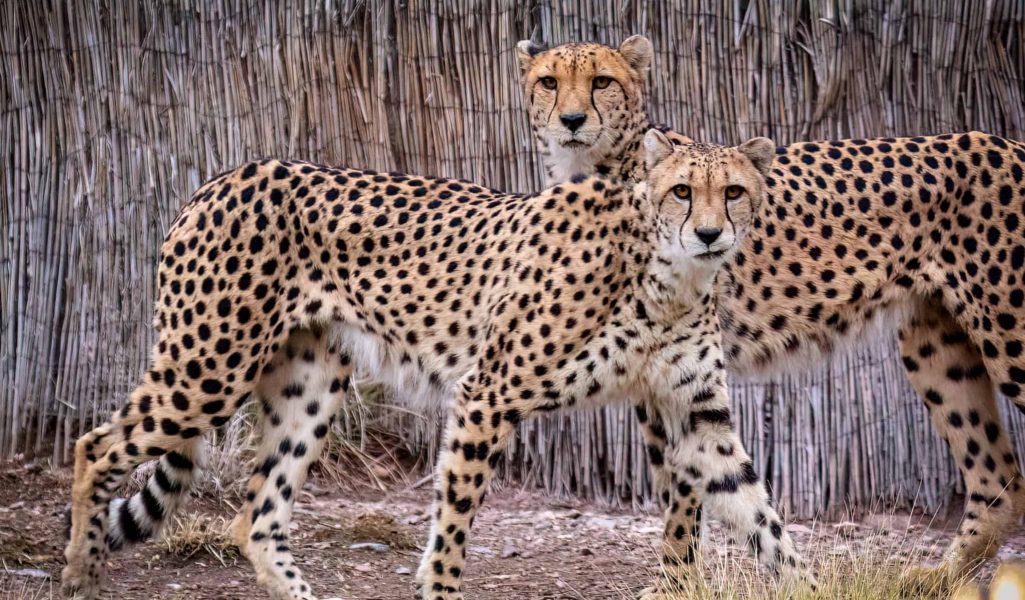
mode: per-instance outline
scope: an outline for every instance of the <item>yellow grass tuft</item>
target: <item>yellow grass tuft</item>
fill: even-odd
[[[162,542],[168,552],[179,557],[189,558],[200,552],[204,552],[212,556],[225,566],[239,556],[239,550],[232,541],[229,529],[230,521],[221,516],[215,517],[191,513],[177,518],[163,536]]]
[[[1013,577],[1000,578],[1007,565],[1000,568],[988,595],[986,588],[974,582],[961,582],[955,585],[953,592],[909,591],[902,583],[902,574],[909,565],[904,561],[890,561],[861,555],[833,557],[817,563],[818,588],[814,591],[805,583],[789,580],[778,580],[763,573],[744,568],[736,561],[723,561],[719,564],[703,567],[704,578],[684,582],[657,600],[943,600],[1025,600],[1025,589],[1020,582],[1025,573],[1019,565],[1014,572],[1018,580],[1012,581]],[[623,599],[634,597],[624,595]]]

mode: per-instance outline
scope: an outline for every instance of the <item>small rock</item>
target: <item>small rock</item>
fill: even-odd
[[[588,520],[588,524],[593,526],[611,530],[617,528],[617,522],[613,519],[597,517],[594,517]]]
[[[849,521],[844,521],[832,525],[837,534],[844,537],[850,537],[859,531],[860,526],[856,523]]]
[[[373,568],[369,562],[357,565],[353,567],[357,572],[367,573],[372,572]]]
[[[594,554],[592,550],[589,548],[585,547],[580,549],[580,554],[584,556],[593,556]]]
[[[174,583],[170,583],[165,586],[169,588],[173,591],[179,591],[183,588],[180,584]]]
[[[876,531],[901,535],[914,528],[910,518],[906,515],[892,514],[872,514],[867,516],[863,519],[864,525]]]
[[[402,575],[407,575],[411,574],[411,569],[405,566],[400,566],[395,569],[394,573]]]
[[[473,554],[488,556],[493,556],[494,552],[491,548],[484,546],[476,545],[472,545],[468,547],[468,551]]]
[[[351,550],[371,550],[375,552],[384,553],[388,552],[391,547],[387,544],[372,542],[362,542],[360,543],[354,543],[347,547]]]
[[[513,557],[518,555],[519,553],[514,545],[511,541],[506,541],[501,553],[500,552],[500,557],[504,559]]]
[[[415,513],[405,517],[399,521],[404,524],[415,525],[423,522],[428,519],[428,515],[425,513]]]
[[[795,523],[787,524],[785,528],[788,532],[792,533],[811,534],[812,530],[808,527],[804,525]]]

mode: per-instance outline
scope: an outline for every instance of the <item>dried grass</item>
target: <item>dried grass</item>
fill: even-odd
[[[56,586],[52,581],[48,580],[17,578],[6,578],[0,572],[0,600],[47,600],[58,597],[55,591]]]
[[[965,576],[942,589],[922,590],[909,586],[905,576],[908,571],[931,563],[934,558],[932,543],[921,537],[927,529],[911,525],[912,519],[907,519],[908,529],[893,531],[900,541],[895,547],[885,543],[876,550],[869,538],[852,544],[853,538],[862,537],[855,533],[845,534],[833,523],[834,539],[822,535],[822,527],[829,531],[830,525],[812,524],[814,543],[799,544],[805,558],[812,566],[817,579],[817,589],[813,590],[805,583],[789,577],[779,579],[758,566],[750,555],[738,547],[723,553],[710,553],[709,548],[726,543],[730,537],[723,531],[704,534],[702,544],[704,549],[695,568],[704,576],[680,582],[676,587],[667,590],[663,600],[1025,600],[1025,562],[1014,558],[995,567],[983,567],[980,573]],[[617,597],[635,599],[636,593],[625,590]],[[888,516],[898,522],[904,519],[891,512]],[[578,597],[588,597],[584,589]]]
[[[229,531],[230,520],[220,516],[213,517],[195,513],[191,513],[181,516],[176,516],[162,537],[162,544],[170,554],[183,558],[190,558],[201,552],[208,554],[225,566],[239,556],[239,549],[233,542]]]
[[[901,575],[912,561],[892,561],[864,555],[853,556],[831,557],[819,562],[818,589],[813,591],[804,584],[791,581],[780,582],[749,570],[744,570],[727,559],[707,567],[712,573],[710,578],[698,579],[669,591],[664,600],[937,600],[941,598],[952,600],[1025,600],[1025,565],[1019,562],[1005,563],[998,568],[989,585],[967,580],[955,584],[952,592],[917,592],[907,589],[901,582]],[[635,598],[627,593],[622,598]]]
[[[650,35],[657,51],[651,91],[653,116],[698,139],[729,142],[760,133],[783,143],[809,138],[929,133],[977,128],[1014,138],[1025,138],[1025,5],[1018,1],[906,0],[676,2],[465,0],[439,1],[187,0],[160,2],[0,2],[0,143],[6,149],[0,167],[0,456],[22,452],[67,460],[71,442],[125,400],[148,358],[157,247],[182,202],[205,178],[257,155],[300,157],[329,163],[463,177],[506,190],[536,190],[541,182],[517,83],[513,43],[528,36],[550,43],[584,39],[615,43],[636,32]],[[957,472],[902,373],[891,342],[835,358],[804,376],[734,386],[734,403],[746,443],[789,514],[810,515],[882,498],[937,508],[958,488]],[[649,485],[644,453],[628,408],[530,421],[509,456],[509,467],[527,483],[561,494],[644,501]],[[438,444],[436,418],[387,413],[409,452],[422,453]],[[1022,416],[1011,419],[1019,448],[1025,440]],[[347,475],[361,466],[358,462],[337,471]]]

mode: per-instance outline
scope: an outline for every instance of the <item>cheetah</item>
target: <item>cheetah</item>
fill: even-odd
[[[1025,145],[979,132],[922,137],[838,140],[801,143],[779,148],[766,179],[768,194],[739,250],[728,258],[717,278],[720,318],[727,368],[740,375],[793,370],[884,328],[897,329],[904,366],[941,436],[945,439],[965,479],[968,500],[961,525],[940,566],[908,572],[908,581],[917,585],[943,585],[972,570],[996,553],[1025,511],[1021,474],[996,407],[997,390],[1022,409],[1025,404],[1025,184]],[[568,44],[548,49],[524,40],[517,45],[521,81],[537,146],[550,184],[564,181],[570,172],[596,173],[639,182],[647,177],[642,140],[651,125],[646,112],[645,79],[651,66],[652,45],[644,36],[633,36],[616,48],[595,44]],[[676,144],[690,141],[685,136],[662,129]]]
[[[449,600],[463,598],[461,578],[470,528],[507,441],[521,420],[546,411],[597,406],[627,397],[638,398],[638,414],[659,442],[659,455],[651,454],[668,497],[663,543],[667,569],[691,563],[699,505],[721,517],[768,567],[812,581],[731,424],[713,283],[719,268],[739,246],[764,194],[764,176],[776,147],[763,137],[738,146],[674,145],[659,131],[645,137],[646,181],[628,186],[598,177],[579,177],[535,195],[508,195],[460,181],[268,160],[250,163],[201,186],[173,223],[161,249],[154,323],[158,337],[148,370],[123,409],[76,442],[70,538],[65,553],[64,588],[76,598],[96,598],[109,552],[152,531],[179,503],[194,470],[196,440],[206,431],[224,424],[252,395],[263,401],[263,437],[244,506],[232,532],[271,598],[313,600],[314,596],[288,548],[292,503],[320,449],[355,368],[397,385],[418,385],[454,397],[436,470],[434,521],[418,575],[422,598]],[[110,499],[119,485],[139,464],[160,458],[153,479],[131,499]]]

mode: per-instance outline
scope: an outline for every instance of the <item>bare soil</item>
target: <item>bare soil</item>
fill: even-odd
[[[466,587],[469,596],[479,600],[631,598],[654,579],[657,564],[656,543],[662,530],[658,510],[634,511],[551,497],[508,488],[491,495],[475,526],[468,553]],[[376,493],[350,493],[317,479],[298,498],[292,545],[309,581],[323,598],[411,600],[415,591],[413,580],[419,556],[418,547],[427,531],[429,490],[423,489]],[[0,464],[0,599],[58,598],[64,525],[62,516],[70,487],[70,472]],[[176,544],[174,553],[161,540],[135,546],[117,554],[110,564],[107,593],[118,600],[155,599],[256,599],[264,597],[247,562],[232,549],[201,543],[193,545]],[[815,562],[838,556],[886,556],[905,561],[914,554],[937,560],[952,534],[953,518],[939,526],[925,517],[883,513],[870,515],[856,523],[794,523],[788,526],[807,556]],[[713,523],[707,529],[703,546],[708,571],[726,567],[755,571],[750,559]],[[202,499],[189,505],[190,519],[232,518],[230,507]],[[1001,551],[1001,559],[1025,557],[1025,537],[1019,531]]]

